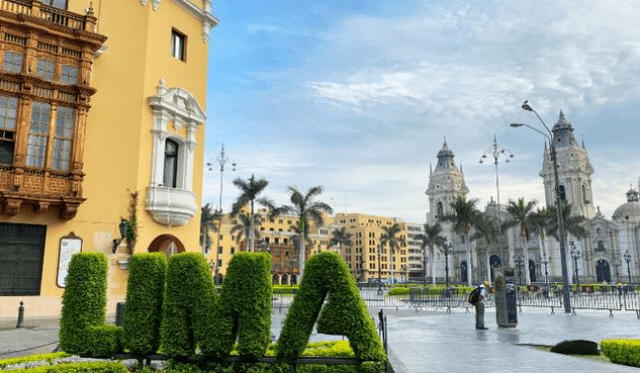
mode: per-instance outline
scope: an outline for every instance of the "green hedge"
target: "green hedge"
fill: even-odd
[[[227,356],[231,351],[237,338],[237,351],[239,356],[251,359],[263,356],[269,344],[270,336],[272,301],[271,256],[267,253],[254,253],[242,252],[235,255],[230,262],[222,289],[214,327],[217,338],[214,345],[203,347],[203,354],[208,356],[209,352],[216,356]]]
[[[163,253],[156,252],[152,253],[137,254],[132,256],[129,268],[129,273],[124,320],[124,346],[132,355],[145,355],[154,353],[159,349],[160,328],[162,313],[162,304],[167,266],[167,259]]]
[[[273,294],[284,294],[282,295],[296,294],[299,288],[297,285],[277,285],[273,286]]]
[[[161,325],[161,348],[164,353],[172,357],[189,357],[194,355],[198,347],[204,351],[206,351],[217,342],[213,330],[215,323],[214,314],[216,310],[217,294],[215,290],[209,266],[204,256],[199,253],[187,252],[174,255],[170,258],[167,272],[163,308],[163,317]]]
[[[389,290],[388,295],[392,296],[396,296],[409,295],[410,293],[410,288],[408,287],[394,287]]]
[[[610,340],[601,340],[601,351],[611,362],[636,367],[640,367],[640,339],[618,339],[616,340],[612,339]]]
[[[56,352],[54,353],[49,353],[33,355],[26,356],[6,359],[0,360],[0,369],[10,365],[21,364],[31,362],[39,362],[41,361],[50,363],[55,360],[71,356],[70,354],[63,352]]]
[[[87,328],[86,333],[87,344],[86,349],[86,354],[93,357],[110,357],[117,353],[122,351],[122,342],[124,334],[124,331],[122,327],[111,325],[101,325],[97,326],[91,326]]]
[[[305,266],[305,273],[298,292],[288,314],[278,342],[277,351],[277,357],[284,359],[293,359],[299,357],[304,351],[317,318],[317,329],[319,333],[343,335],[347,336],[356,357],[363,360],[382,361],[386,359],[375,325],[369,314],[359,292],[354,279],[342,258],[334,252],[324,252],[312,256]],[[328,294],[328,303],[322,307]]]
[[[118,362],[88,362],[86,363],[72,363],[37,367],[33,368],[13,370],[9,372],[16,373],[127,373],[129,372],[126,366]]]
[[[61,347],[65,352],[82,354],[86,353],[88,343],[86,329],[91,326],[98,326],[104,324],[105,318],[107,283],[107,258],[101,253],[80,253],[73,256],[70,263],[66,280],[66,288],[63,295],[59,337]]]

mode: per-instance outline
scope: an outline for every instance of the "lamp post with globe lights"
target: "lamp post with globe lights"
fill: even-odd
[[[626,250],[623,256],[624,259],[627,265],[628,279],[629,285],[631,285],[632,281],[630,269],[631,255],[628,250]]]
[[[562,203],[560,195],[557,157],[555,144],[553,140],[553,133],[538,114],[528,102],[526,99],[521,106],[523,110],[533,112],[536,116],[546,131],[546,133],[528,124],[522,123],[511,123],[510,126],[515,128],[522,127],[526,127],[540,134],[546,138],[550,145],[550,152],[554,176],[554,191],[555,193],[557,218],[561,265],[563,288],[563,301],[565,313],[572,313],[570,294],[570,290],[567,265],[564,224],[562,214]]]
[[[500,205],[499,168],[499,164],[501,160],[508,164],[513,157],[514,159],[514,154],[508,149],[502,147],[498,144],[496,136],[494,134],[493,145],[484,152],[479,161],[480,164],[484,164],[487,159],[493,163],[495,168],[496,197],[497,207],[497,212],[496,210],[499,226],[499,232],[500,236],[499,240],[500,248],[500,255],[504,257],[503,248],[503,232]],[[488,270],[490,274],[490,263],[487,262]],[[486,261],[489,261],[488,257]]]
[[[206,164],[208,171],[213,172],[215,166],[219,165],[220,174],[219,195],[218,207],[217,211],[218,215],[218,225],[215,251],[216,249],[216,254],[214,274],[214,282],[218,285],[219,265],[218,266],[220,250],[219,248],[221,236],[221,228],[223,217],[222,201],[223,195],[223,177],[226,165],[230,160],[225,153],[224,144],[222,144],[219,155],[213,160],[207,162]],[[235,171],[237,164],[231,160],[232,171]]]

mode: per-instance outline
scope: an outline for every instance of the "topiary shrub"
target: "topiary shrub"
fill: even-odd
[[[156,252],[152,253],[137,254],[132,256],[130,265],[124,319],[124,347],[133,355],[146,355],[155,353],[159,349],[160,333],[160,327],[162,315],[162,304],[167,266],[167,260],[164,254]]]
[[[409,295],[411,290],[414,290],[407,287],[394,287],[390,289],[388,293],[389,296],[400,296]]]
[[[237,338],[237,351],[239,356],[250,359],[263,356],[269,344],[270,338],[272,300],[271,257],[268,253],[254,253],[242,252],[235,255],[230,262],[222,289],[215,324],[216,343],[210,346],[203,346],[203,354],[212,354],[218,356],[227,356],[231,351]]]
[[[636,339],[618,339],[616,340],[602,340],[600,343],[602,352],[611,362],[636,367],[640,367],[640,340]]]
[[[69,265],[65,289],[62,301],[62,312],[59,335],[61,348],[65,351],[70,353],[85,354],[88,343],[86,330],[91,326],[98,326],[104,324],[105,318],[107,283],[107,258],[101,253],[80,253],[73,256]]]
[[[45,362],[50,363],[57,359],[65,358],[71,356],[70,354],[63,352],[53,352],[55,353],[50,353],[31,355],[0,360],[0,371],[7,366],[27,363],[36,362]]]
[[[277,346],[277,358],[286,360],[295,359],[301,355],[308,341],[317,318],[317,332],[328,334],[344,335],[349,338],[350,345],[356,357],[362,360],[373,361],[385,361],[386,357],[374,323],[368,313],[364,302],[361,297],[355,282],[348,268],[340,256],[333,252],[324,252],[315,255],[306,263],[304,275],[299,290],[286,319]],[[323,303],[328,295],[328,303],[323,307]]]
[[[164,353],[175,358],[186,358],[194,355],[197,347],[205,350],[216,342],[213,327],[217,293],[214,287],[210,269],[204,256],[199,253],[188,252],[174,255],[170,258],[167,272],[163,306],[163,316],[161,324],[161,347]]]
[[[117,353],[122,351],[122,342],[124,334],[123,328],[115,325],[101,325],[99,326],[90,326],[86,331],[86,341],[87,339],[86,354],[87,354],[93,357],[110,357]]]
[[[550,351],[553,352],[567,355],[571,355],[575,354],[580,355],[599,355],[598,344],[594,342],[586,340],[565,340],[551,347]]]

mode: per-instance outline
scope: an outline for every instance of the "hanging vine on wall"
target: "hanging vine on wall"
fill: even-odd
[[[128,209],[129,215],[128,219],[124,219],[127,221],[127,226],[125,238],[128,251],[132,254],[136,244],[138,236],[137,215],[137,209],[139,198],[139,192],[135,191],[133,192],[129,191],[129,205]]]

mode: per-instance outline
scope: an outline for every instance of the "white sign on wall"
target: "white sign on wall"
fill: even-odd
[[[58,271],[57,280],[57,286],[63,288],[66,286],[66,279],[68,271],[69,264],[73,255],[82,251],[82,239],[78,237],[72,232],[68,236],[61,238],[60,242],[59,257]]]

